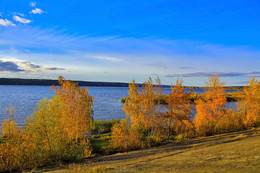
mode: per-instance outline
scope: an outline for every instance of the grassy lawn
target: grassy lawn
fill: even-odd
[[[250,172],[255,173],[260,170],[260,129],[259,129],[245,131],[232,133],[213,136],[184,141],[180,143],[175,143],[157,147],[125,153],[121,153],[87,159],[81,163],[67,165],[57,169],[57,170],[52,169],[50,172],[60,173],[65,172],[244,172]]]

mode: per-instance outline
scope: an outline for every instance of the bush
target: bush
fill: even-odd
[[[111,148],[116,151],[129,151],[129,150],[142,148],[146,145],[145,144],[142,140],[143,135],[140,131],[140,128],[135,126],[129,126],[128,121],[124,120],[119,121],[121,122],[115,124],[112,128],[111,139],[109,143],[110,148]]]

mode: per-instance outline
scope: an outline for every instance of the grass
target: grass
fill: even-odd
[[[85,162],[78,164],[73,164],[64,169],[50,171],[55,173],[70,172],[256,172],[260,170],[260,128],[251,130],[218,135],[187,140],[178,143],[174,143],[152,148],[124,153],[119,153],[112,155],[103,156],[85,160]]]
[[[105,149],[106,146],[108,146],[110,138],[111,138],[111,133],[106,133],[108,134],[94,135],[93,135],[90,141],[91,145],[93,149],[93,156],[95,156],[107,154],[107,151]]]

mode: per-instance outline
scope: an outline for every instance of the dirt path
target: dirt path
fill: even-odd
[[[236,172],[257,172],[260,168],[260,129],[254,129],[256,130],[251,130],[226,134],[190,140],[177,144],[171,144],[142,150],[127,152],[129,153],[121,153],[89,159],[80,164],[74,164],[69,166],[65,169],[53,171],[51,172],[92,172],[90,171],[105,172],[229,172],[227,171]]]

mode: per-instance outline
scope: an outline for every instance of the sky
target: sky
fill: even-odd
[[[204,86],[209,76],[217,72],[226,85],[246,85],[252,75],[260,78],[260,0],[220,0],[216,1],[210,0],[195,1],[191,0],[127,0],[90,0],[86,1],[78,0],[40,0],[36,1],[24,0],[0,0],[0,78],[24,78],[57,79],[60,74],[66,79],[72,80],[95,81],[126,82],[136,81],[141,83],[147,81],[149,76],[153,78],[159,76],[163,84],[174,84],[177,78],[183,78],[183,85],[196,86]]]

